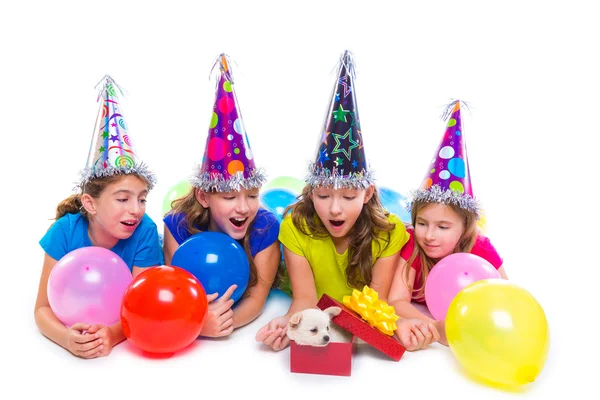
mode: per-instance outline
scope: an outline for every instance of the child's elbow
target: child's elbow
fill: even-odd
[[[396,294],[390,293],[388,297],[388,302],[391,303],[400,303],[405,302],[410,303],[411,301],[411,299],[407,296],[399,294]]]

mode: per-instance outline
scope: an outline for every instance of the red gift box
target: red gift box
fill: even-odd
[[[391,336],[386,335],[372,327],[357,314],[334,299],[325,294],[323,294],[317,305],[322,311],[334,305],[342,309],[339,315],[332,318],[332,322],[352,334],[352,341],[347,343],[333,342],[323,347],[304,346],[298,345],[292,340],[290,344],[290,362],[291,372],[347,376],[351,375],[352,358],[354,337],[356,336],[396,361],[399,361],[406,349],[395,339]]]

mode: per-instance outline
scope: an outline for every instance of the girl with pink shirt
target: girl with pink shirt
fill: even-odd
[[[488,238],[480,234],[478,230],[479,208],[472,191],[465,143],[460,114],[460,100],[449,104],[448,111],[452,109],[445,133],[432,164],[420,189],[414,194],[411,205],[412,228],[407,229],[410,239],[401,250],[400,258],[389,293],[389,303],[394,306],[397,315],[403,318],[417,318],[432,322],[439,334],[439,342],[447,346],[444,320],[437,321],[424,314],[411,303],[425,303],[425,283],[429,273],[436,263],[448,255],[455,253],[469,253],[477,255],[488,261],[496,268],[503,279],[507,279],[502,259]],[[420,341],[423,349],[434,340],[433,336]]]

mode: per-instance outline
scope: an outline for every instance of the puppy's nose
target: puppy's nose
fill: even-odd
[[[323,339],[324,343],[328,343],[330,339],[330,337],[326,335],[326,336],[323,337]]]

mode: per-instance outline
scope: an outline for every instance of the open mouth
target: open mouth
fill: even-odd
[[[121,221],[121,225],[122,224],[128,227],[134,227],[137,223],[137,221]]]
[[[346,221],[333,220],[329,220],[331,224],[335,227],[341,227],[344,223]]]
[[[246,222],[247,221],[247,217],[245,218],[231,218],[229,219],[231,223],[235,226],[239,228],[243,226]]]

